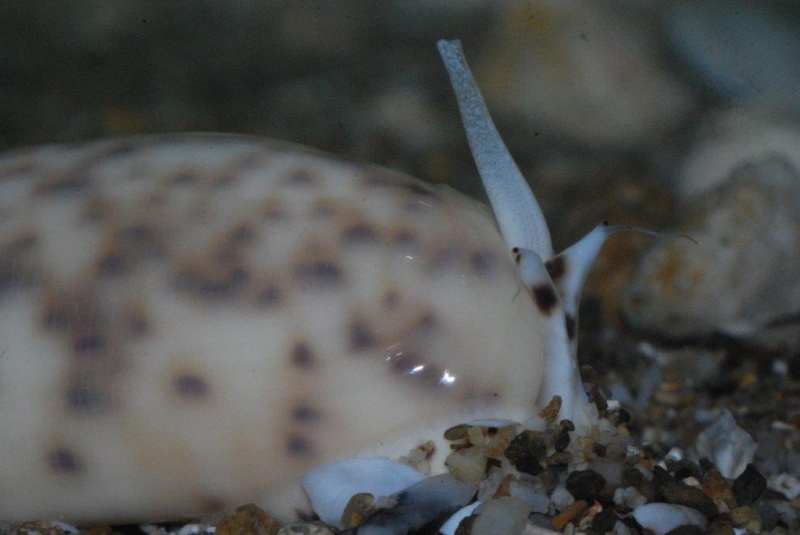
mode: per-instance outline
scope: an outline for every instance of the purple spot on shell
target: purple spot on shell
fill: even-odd
[[[291,434],[287,437],[286,444],[286,451],[290,456],[297,457],[307,456],[311,454],[313,450],[312,444],[308,438],[299,434]]]
[[[57,447],[48,454],[48,464],[53,471],[63,473],[74,473],[79,471],[82,469],[83,465],[77,454],[73,451],[65,447]]]
[[[181,397],[187,399],[199,399],[207,397],[211,393],[211,388],[207,381],[199,375],[186,373],[178,375],[172,379],[172,389]]]

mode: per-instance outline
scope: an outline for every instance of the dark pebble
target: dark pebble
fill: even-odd
[[[733,522],[729,514],[720,514],[707,524],[705,533],[710,533],[722,535],[734,535],[734,529]]]
[[[593,517],[591,526],[593,530],[599,533],[606,533],[612,531],[618,519],[616,513],[610,509],[604,509]]]
[[[603,476],[591,470],[581,470],[570,473],[566,481],[565,487],[576,500],[582,500],[591,504],[603,488],[606,482]]]
[[[766,480],[758,471],[753,464],[748,464],[744,472],[733,482],[732,489],[734,495],[739,506],[751,505],[759,498],[765,489],[767,484]]]
[[[712,518],[718,514],[717,508],[714,502],[701,490],[676,481],[660,468],[656,467],[653,472],[657,490],[662,497],[664,501],[668,503],[682,505],[696,509],[708,518]]]
[[[688,477],[693,477],[702,481],[703,473],[698,465],[686,459],[672,462],[667,461],[667,466],[677,480],[682,480]]]
[[[570,442],[570,437],[569,432],[567,428],[562,428],[555,439],[555,443],[554,447],[557,452],[563,452],[569,446]]]
[[[524,431],[513,439],[505,449],[505,455],[519,471],[533,475],[537,475],[542,472],[543,468],[541,462],[546,456],[547,450],[547,446],[544,438],[541,433],[533,431]]]
[[[543,466],[537,459],[532,456],[523,456],[518,458],[515,464],[515,466],[518,471],[532,475],[537,475],[543,472]]]

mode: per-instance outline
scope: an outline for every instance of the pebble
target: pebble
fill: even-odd
[[[756,339],[766,344],[798,344],[800,331],[796,323],[780,329],[765,330],[772,322],[797,312],[797,304],[800,300],[800,278],[792,275],[800,269],[800,176],[788,159],[776,154],[742,162],[724,183],[693,200],[679,233],[690,236],[694,241],[678,238],[654,240],[642,254],[636,270],[623,295],[623,308],[627,321],[636,329],[653,332],[671,339],[706,337],[719,332],[736,337]]]
[[[735,169],[744,162],[760,159],[772,154],[781,156],[789,161],[793,167],[800,168],[800,124],[781,116],[759,113],[750,110],[734,109],[708,114],[701,122],[688,150],[683,156],[674,173],[674,187],[679,202],[684,203],[724,183]]]
[[[623,488],[621,487],[614,490],[613,500],[615,504],[618,507],[632,510],[647,503],[647,498],[640,493],[636,487],[627,487]]]
[[[718,514],[718,510],[714,502],[701,490],[697,488],[688,486],[673,479],[666,471],[656,468],[654,472],[658,494],[662,496],[665,501],[670,504],[685,506],[702,513],[705,517],[710,518]]]
[[[573,496],[563,485],[559,484],[553,489],[550,498],[557,511],[562,511],[564,510],[575,502],[575,498]]]
[[[711,468],[702,477],[702,491],[713,500],[719,511],[724,512],[735,508],[739,505],[729,482],[722,476],[718,470]]]
[[[565,486],[568,492],[578,501],[584,501],[592,504],[606,483],[605,478],[599,474],[591,470],[577,470],[570,473],[566,481]]]
[[[752,463],[754,454],[757,446],[750,435],[738,426],[729,411],[723,409],[717,420],[698,435],[695,445],[699,456],[708,458],[725,478],[732,479],[737,477],[744,472],[748,464]]]
[[[752,505],[761,495],[767,486],[767,481],[755,467],[753,464],[748,464],[744,471],[737,477],[732,486],[732,491],[735,497],[737,504],[741,506],[748,505]]]
[[[445,463],[450,473],[462,481],[470,483],[480,483],[484,478],[486,474],[486,467],[487,459],[483,447],[479,446],[470,446],[454,450],[447,458]]]
[[[607,457],[596,457],[589,462],[588,468],[601,476],[607,484],[613,487],[616,487],[622,484],[622,477],[625,466],[617,460],[614,460]]]
[[[565,526],[583,512],[588,506],[587,502],[580,500],[573,503],[566,508],[553,518],[552,522],[552,526],[555,530],[559,531],[563,530]]]
[[[735,526],[745,529],[752,533],[757,533],[761,532],[762,525],[761,518],[757,511],[750,507],[744,506],[742,507],[736,508],[731,511],[731,518]]]
[[[451,473],[427,478],[390,497],[396,502],[393,507],[376,509],[367,515],[356,529],[359,535],[400,535],[413,532],[427,525],[431,525],[435,522],[442,523],[456,511],[468,504],[477,493],[477,486],[458,481]]]
[[[767,479],[767,488],[780,493],[790,500],[793,500],[800,496],[800,480],[796,477],[787,473],[782,473],[780,474],[770,475]]]
[[[527,523],[528,516],[531,512],[530,503],[515,497],[501,497],[485,503],[476,510],[477,517],[473,523],[470,535],[517,535],[522,532]]]
[[[494,114],[526,122],[549,137],[560,136],[591,146],[629,146],[651,143],[676,127],[694,106],[694,101],[686,87],[663,68],[657,52],[657,40],[646,25],[631,25],[619,12],[600,3],[575,0],[546,0],[533,3],[510,3],[491,32],[482,60],[476,64],[476,76]]]
[[[239,507],[224,516],[222,520],[217,524],[215,534],[220,535],[277,535],[282,526],[279,522],[273,519],[262,509],[251,503]]]
[[[509,495],[526,501],[530,506],[532,512],[536,513],[547,514],[550,508],[551,501],[542,485],[534,485],[530,482],[516,481],[512,481],[509,485]]]
[[[687,506],[662,503],[651,503],[638,507],[633,511],[633,515],[637,522],[644,528],[649,530],[655,535],[663,535],[681,526],[687,525],[700,527],[705,529],[706,523],[705,517],[698,511]]]

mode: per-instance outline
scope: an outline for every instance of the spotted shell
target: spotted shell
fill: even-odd
[[[280,515],[291,516],[282,491],[313,465],[356,454],[402,455],[424,440],[439,439],[442,430],[466,420],[493,417],[522,420],[530,416],[541,385],[543,362],[542,316],[522,287],[513,258],[488,209],[450,189],[431,186],[397,173],[266,140],[222,134],[132,138],[21,150],[0,160],[0,519],[11,521],[57,517],[79,522],[167,518],[208,512],[260,499]]]

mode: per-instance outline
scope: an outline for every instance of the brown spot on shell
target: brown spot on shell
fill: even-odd
[[[93,159],[92,164],[100,162],[106,159],[109,159],[130,156],[142,148],[140,143],[135,142],[133,141],[125,140],[117,143],[106,149],[103,153],[96,155]]]
[[[179,186],[188,186],[196,184],[199,179],[198,173],[195,169],[188,167],[179,170],[172,175],[168,180],[173,184]]]
[[[558,303],[558,297],[551,285],[547,284],[541,284],[530,289],[538,309],[545,315],[549,315]]]
[[[148,333],[152,329],[152,324],[146,306],[143,301],[137,299],[126,307],[123,311],[120,325],[124,333],[133,338],[138,338]]]
[[[294,262],[292,270],[294,279],[300,284],[303,289],[329,289],[338,287],[343,284],[345,278],[342,270],[334,255],[330,253],[323,247],[313,244],[302,250]]]
[[[207,380],[202,376],[196,373],[186,372],[175,374],[171,381],[171,387],[173,392],[183,399],[196,400],[204,399],[211,395],[211,387]]]
[[[269,279],[266,282],[256,288],[253,293],[255,306],[262,308],[272,308],[280,304],[284,297],[281,287],[277,281]]]
[[[318,176],[315,173],[307,169],[293,169],[282,178],[281,183],[285,185],[300,187],[308,187],[316,184]]]
[[[384,308],[388,310],[393,310],[398,306],[400,298],[399,292],[393,288],[385,291],[382,298],[382,303]]]
[[[356,352],[364,351],[372,347],[377,341],[377,337],[372,328],[363,317],[355,316],[351,321],[348,327],[348,337],[350,349]]]
[[[465,251],[456,244],[448,243],[436,247],[428,261],[429,266],[432,271],[437,272],[449,270],[457,268],[465,257]]]
[[[8,288],[18,288],[24,284],[33,282],[40,278],[40,264],[37,260],[36,255],[40,239],[34,231],[26,231],[12,237],[0,246],[0,290]]]
[[[423,311],[416,318],[412,325],[412,330],[416,333],[429,333],[436,329],[439,325],[435,313],[430,311]]]
[[[61,174],[38,183],[33,190],[33,194],[39,196],[47,196],[51,195],[62,196],[68,196],[83,193],[92,186],[91,176],[93,167],[100,163],[107,164],[111,159],[129,156],[135,152],[142,146],[142,142],[132,142],[126,140],[104,146],[100,149],[90,154],[85,158]]]
[[[299,401],[291,410],[291,419],[295,422],[302,425],[309,425],[318,421],[321,417],[320,411],[314,407],[307,401]]]
[[[265,220],[274,222],[286,219],[289,215],[284,201],[278,197],[270,196],[261,201],[260,214]]]
[[[480,277],[485,277],[491,274],[493,270],[496,266],[497,260],[492,252],[484,250],[478,250],[471,253],[469,257],[469,263],[474,273]]]
[[[75,382],[67,388],[65,396],[66,406],[70,411],[82,414],[104,412],[111,408],[113,404],[113,397],[106,388],[103,388],[96,384],[90,386],[85,377],[84,380]]]
[[[86,174],[81,172],[72,172],[45,180],[36,185],[32,193],[37,196],[54,196],[71,195],[84,192],[90,186],[91,182]]]
[[[90,357],[100,355],[108,349],[108,341],[101,329],[88,327],[73,334],[72,350],[74,355],[81,357]]]
[[[378,239],[379,235],[378,231],[365,220],[360,218],[355,218],[343,225],[340,235],[342,242],[347,245],[355,245],[373,243]]]
[[[223,171],[211,177],[208,183],[208,186],[213,189],[218,189],[228,187],[233,185],[237,182],[238,178],[236,173],[231,171]]]
[[[313,445],[311,441],[308,437],[298,433],[290,433],[287,437],[285,445],[285,450],[287,454],[293,457],[307,457],[313,453]]]
[[[556,256],[545,262],[545,266],[552,281],[555,282],[562,278],[566,271],[567,267],[565,259],[563,256]]]
[[[305,369],[309,369],[315,366],[316,362],[316,358],[309,345],[305,342],[300,341],[295,343],[292,347],[290,353],[290,363],[296,368]]]
[[[364,177],[363,184],[369,188],[384,188],[411,195],[416,198],[424,198],[431,201],[437,201],[441,200],[439,194],[429,186],[410,178],[397,175],[371,174]]]
[[[161,255],[165,249],[166,240],[161,229],[154,222],[144,221],[134,221],[116,227],[108,234],[101,245],[99,254],[95,261],[95,269],[100,276],[113,276],[126,273],[139,261]]]
[[[321,197],[314,200],[311,209],[312,216],[320,218],[328,218],[333,216],[338,212],[339,205],[335,200],[329,197]]]
[[[47,454],[47,463],[51,470],[58,473],[70,474],[74,474],[83,470],[83,463],[77,453],[71,448],[64,446],[57,446]]]
[[[228,299],[234,296],[250,278],[250,271],[235,258],[226,257],[226,259],[201,257],[185,259],[182,263],[182,267],[175,271],[174,279],[176,287],[180,290],[191,294],[201,299],[210,300]],[[216,257],[220,256],[218,251]]]
[[[257,234],[254,225],[247,222],[243,222],[234,226],[230,231],[228,231],[224,239],[231,242],[236,245],[242,246],[251,243],[255,240]]]
[[[419,241],[419,237],[414,229],[406,226],[399,225],[392,228],[388,231],[389,243],[395,246],[403,248],[415,246]]]
[[[99,323],[103,315],[99,305],[89,292],[82,288],[76,288],[68,290],[50,290],[44,294],[41,318],[42,326],[47,329],[64,330],[79,328]]]
[[[84,204],[81,210],[81,219],[83,222],[95,224],[107,221],[114,214],[114,207],[113,203],[98,196],[91,196]]]
[[[5,168],[0,171],[0,180],[4,180],[11,179],[22,176],[29,175],[37,170],[37,166],[33,161],[26,159],[15,165]],[[34,149],[30,148],[25,150],[24,149],[25,158],[31,158],[31,153]],[[23,153],[21,150],[19,154]]]

